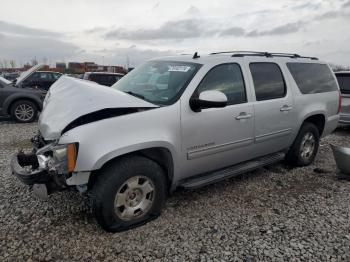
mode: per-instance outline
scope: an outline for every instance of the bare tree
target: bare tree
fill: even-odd
[[[35,56],[35,58],[31,60],[31,65],[34,66],[38,64],[38,62],[36,58]]]
[[[8,68],[9,67],[9,63],[7,59],[3,59],[3,64],[4,68]]]
[[[345,71],[350,71],[350,67],[349,66],[345,66],[334,64],[330,64],[331,67],[334,72]]]
[[[11,68],[15,68],[16,66],[16,61],[14,60],[10,60],[9,62],[11,66]]]

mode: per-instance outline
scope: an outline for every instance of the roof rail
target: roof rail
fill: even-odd
[[[302,58],[314,60],[318,60],[318,58],[314,57],[310,57],[302,56],[297,54],[289,53],[274,53],[266,52],[248,51],[227,51],[223,52],[218,52],[212,53],[209,55],[226,54],[233,54],[230,56],[235,57],[254,56],[274,57],[281,57],[298,58]]]

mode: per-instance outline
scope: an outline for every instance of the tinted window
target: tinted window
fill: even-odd
[[[338,74],[336,75],[338,82],[339,86],[342,93],[350,94],[350,74]]]
[[[52,74],[52,76],[56,81],[59,77],[60,79],[61,74]]]
[[[101,74],[92,74],[89,76],[89,80],[96,82],[102,85],[111,86],[119,80],[119,77],[115,75]]]
[[[27,81],[31,80],[35,80],[40,79],[40,74],[37,72],[35,72],[35,73],[28,77],[26,80]]]
[[[39,78],[43,80],[50,80],[51,78],[51,74],[49,73],[45,73],[41,72],[39,75]]]
[[[254,84],[255,92],[257,101],[267,100],[280,98],[285,96],[286,92],[286,88],[284,79],[281,71],[278,65],[273,63],[251,63],[250,68]]]
[[[324,64],[304,63],[287,63],[287,66],[293,77],[301,93],[306,94],[328,92],[337,90],[336,81],[331,71],[328,66]]]
[[[223,64],[215,67],[209,71],[200,84],[197,91],[199,95],[202,91],[213,90],[217,90],[223,92],[227,97],[228,101],[228,105],[243,103],[247,101],[246,98],[245,87],[243,78],[241,70],[239,64]]]

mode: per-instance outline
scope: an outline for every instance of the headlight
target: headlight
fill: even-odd
[[[66,161],[67,157],[67,148],[65,144],[64,146],[62,146],[55,148],[52,150],[53,154],[53,158],[56,163],[59,162],[61,162]]]
[[[72,143],[72,144],[63,145],[59,145],[53,148],[52,147],[53,159],[53,163],[56,167],[60,167],[60,169],[68,173],[74,171],[75,166],[76,164],[77,148],[76,144]]]

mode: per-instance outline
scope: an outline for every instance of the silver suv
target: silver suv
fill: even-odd
[[[39,120],[39,134],[32,139],[35,146],[34,153],[19,152],[12,159],[11,165],[14,174],[26,184],[32,185],[35,193],[44,196],[58,190],[74,188],[81,192],[90,192],[93,212],[99,224],[108,231],[119,231],[143,224],[159,215],[167,195],[179,187],[192,189],[247,172],[262,166],[285,160],[291,166],[307,166],[313,161],[318,150],[320,137],[328,135],[337,127],[339,116],[339,88],[334,75],[327,64],[316,59],[297,55],[253,52],[223,52],[200,57],[197,53],[192,56],[187,55],[154,59],[139,66],[109,89],[94,83],[68,77],[61,77],[51,88],[44,101],[44,108]]]

